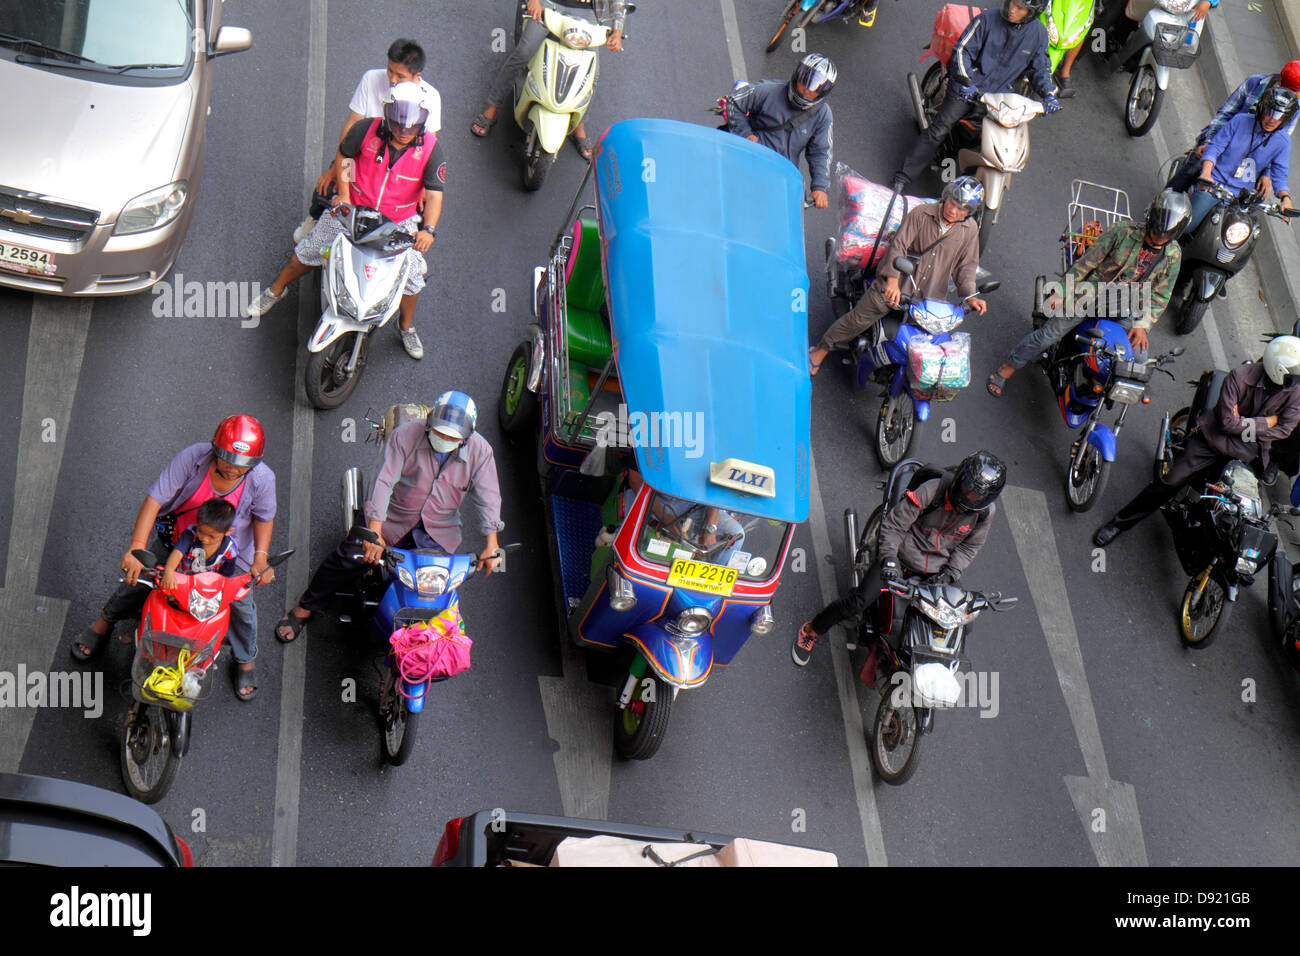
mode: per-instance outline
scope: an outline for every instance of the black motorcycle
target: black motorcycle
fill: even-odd
[[[1173,536],[1176,552],[1185,573],[1190,576],[1179,609],[1180,638],[1187,648],[1207,648],[1217,636],[1237,597],[1239,587],[1253,585],[1255,573],[1273,561],[1279,541],[1273,523],[1279,514],[1300,514],[1300,510],[1283,504],[1264,508],[1259,479],[1247,465],[1236,460],[1229,461],[1217,477],[1183,487],[1161,510]],[[1216,370],[1204,373],[1198,383],[1192,405],[1173,414],[1165,413],[1154,461],[1154,475],[1158,480],[1166,473],[1171,462],[1183,448],[1193,424],[1204,409],[1215,407],[1227,372]]]
[[[933,732],[935,710],[957,707],[972,676],[962,655],[968,628],[984,609],[1006,610],[1018,603],[1018,598],[966,590],[956,585],[931,583],[922,577],[896,583],[875,603],[875,611],[857,622],[857,643],[869,648],[868,661],[862,672],[863,679],[882,694],[868,739],[874,766],[882,781],[896,786],[907,781],[918,767],[921,736]],[[854,555],[852,578],[855,589],[878,556],[879,533],[885,514],[905,493],[941,473],[916,459],[904,459],[890,471],[883,503],[874,510],[858,538],[856,509],[850,508],[844,512],[848,550]]]
[[[1243,189],[1235,193],[1222,185],[1197,182],[1199,186],[1211,191],[1220,202],[1205,217],[1196,229],[1181,236],[1182,259],[1177,280],[1169,304],[1177,334],[1187,334],[1199,327],[1213,297],[1226,295],[1226,281],[1245,267],[1263,230],[1266,216],[1272,216],[1283,221],[1300,214],[1300,210],[1292,209],[1283,210],[1276,198],[1265,201],[1261,192]],[[1183,164],[1181,160],[1172,167],[1176,170]]]

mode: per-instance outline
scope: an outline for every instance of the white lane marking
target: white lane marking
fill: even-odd
[[[293,643],[284,647],[271,856],[273,866],[295,866],[297,858],[307,638],[305,629]],[[295,402],[292,420],[292,447],[289,513],[289,539],[297,553],[285,566],[286,598],[292,603],[305,590],[311,568],[311,495],[315,411],[306,398],[304,383],[306,350],[299,344],[295,366]],[[305,148],[303,156],[303,184],[309,194],[319,173],[324,140],[328,0],[312,0],[310,17]],[[312,282],[300,280],[298,320],[299,343],[306,342],[318,316],[316,311],[317,297],[311,294]]]
[[[33,300],[19,432],[12,519],[4,584],[0,592],[0,666],[8,669],[26,665],[28,672],[49,671],[65,624],[68,602],[35,594],[48,531],[54,494],[69,433],[70,423],[94,300],[34,295]],[[35,707],[0,707],[0,772],[17,772],[33,726]],[[54,441],[42,440],[52,425]]]
[[[1064,779],[1100,866],[1148,865],[1133,786],[1110,779],[1104,749],[1080,649],[1079,641],[1044,492],[1008,485],[1001,497],[1037,614],[1086,766],[1087,777],[1068,776]]]
[[[733,0],[720,0],[725,35],[733,78],[738,81],[746,78],[746,69],[736,13]]]

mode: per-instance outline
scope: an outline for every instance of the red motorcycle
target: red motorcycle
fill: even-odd
[[[230,605],[246,596],[257,583],[250,573],[229,577],[210,571],[191,574],[175,573],[176,587],[162,588],[163,569],[150,551],[136,550],[132,555],[145,566],[138,581],[154,589],[147,597],[137,626],[130,682],[133,700],[127,714],[122,734],[121,771],[128,793],[145,804],[159,801],[172,785],[190,740],[190,713],[196,702],[207,695],[208,677],[219,656],[230,622]],[[280,565],[294,552],[291,548],[270,559],[269,567]]]

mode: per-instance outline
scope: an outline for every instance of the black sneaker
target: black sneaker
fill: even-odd
[[[1076,90],[1069,77],[1065,77],[1058,74],[1053,74],[1053,79],[1058,86],[1058,97],[1062,99],[1074,97],[1076,94]]]
[[[894,192],[902,193],[910,183],[910,177],[901,171],[895,172],[891,180],[891,187]]]
[[[797,633],[792,646],[792,658],[795,664],[801,667],[806,666],[809,662],[811,654],[817,642],[818,636],[811,633],[809,623],[805,623]]]

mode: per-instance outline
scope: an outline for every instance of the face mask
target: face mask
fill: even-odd
[[[457,449],[462,442],[458,439],[451,439],[445,438],[432,431],[427,434],[429,442],[434,451],[440,453],[449,453]]]

